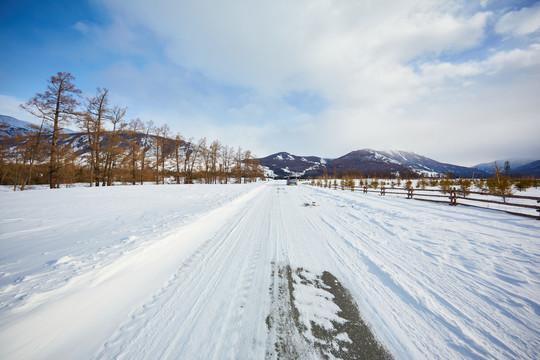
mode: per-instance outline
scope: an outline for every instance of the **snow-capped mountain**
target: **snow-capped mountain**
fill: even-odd
[[[17,135],[23,135],[32,132],[36,132],[39,130],[39,126],[26,121],[19,120],[10,116],[0,115],[0,136],[3,137],[11,138]],[[62,133],[67,135],[58,139],[58,143],[61,145],[69,144],[74,151],[79,155],[82,161],[85,161],[84,156],[89,151],[87,139],[87,135],[82,132],[76,132],[70,129],[62,128]],[[46,139],[51,136],[52,129],[48,126],[44,126],[44,132],[43,137]],[[120,136],[120,143],[123,144],[128,138],[122,133]],[[106,143],[109,134],[104,132],[102,142]],[[154,135],[150,135],[150,139],[154,137]],[[139,138],[143,135],[137,134]]]
[[[35,131],[39,130],[39,126],[33,124],[29,122],[19,120],[10,116],[0,115],[0,134],[6,135],[11,137],[17,135],[21,135],[31,131]]]
[[[265,168],[265,172],[268,177],[285,177],[292,176],[301,177],[308,173],[314,172],[324,167],[327,162],[325,159],[314,156],[298,156],[290,154],[286,152],[282,152],[274,154],[258,159],[263,167]]]
[[[302,157],[283,152],[274,154],[258,160],[271,172],[280,177],[291,175],[302,177],[319,176],[323,174],[325,170],[329,175],[336,174],[344,174],[348,172],[360,172],[366,175],[373,175],[378,174],[382,176],[393,173],[404,173],[411,172],[419,174],[430,175],[453,173],[460,176],[486,175],[481,170],[444,163],[407,151],[363,149],[354,151],[333,160],[326,160],[320,157]]]
[[[338,173],[344,173],[348,171],[361,171],[365,174],[374,174],[402,173],[411,172],[419,174],[429,175],[452,173],[458,176],[465,175],[465,176],[484,175],[485,173],[477,169],[454,165],[440,162],[412,152],[397,150],[383,150],[363,149],[354,151],[334,160],[327,164],[329,174],[335,170]]]
[[[503,169],[506,161],[510,162],[510,172],[514,172],[519,168],[535,161],[535,159],[530,158],[526,159],[522,158],[511,158],[507,159],[501,159],[491,162],[479,164],[474,166],[474,167],[489,173],[494,173],[495,165],[496,163],[499,168]]]
[[[427,175],[434,174],[440,174],[453,173],[457,175],[463,175],[470,176],[483,174],[484,172],[479,169],[460,166],[440,162],[412,152],[391,150],[392,151],[376,151],[376,152],[411,168],[414,172],[423,173]]]
[[[394,173],[398,172],[402,173],[411,170],[401,162],[390,157],[380,152],[369,149],[363,149],[354,151],[333,160],[327,164],[327,171],[331,174],[343,174],[349,172],[362,172],[363,174],[386,173]]]
[[[511,172],[513,173],[530,176],[540,177],[540,160],[537,160],[517,167],[513,169],[511,167]]]
[[[26,121],[20,120],[10,116],[4,115],[0,115],[0,134],[9,136],[10,137],[17,135],[23,135],[29,132],[34,131],[38,131],[40,126]],[[72,130],[63,128],[62,131],[67,134],[71,134],[76,133]],[[44,128],[53,131],[50,127],[45,125]]]

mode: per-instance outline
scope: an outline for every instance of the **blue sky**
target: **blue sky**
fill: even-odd
[[[18,108],[19,104],[45,89],[47,78],[59,71],[69,71],[76,77],[75,84],[89,97],[98,86],[110,89],[112,104],[128,107],[127,119],[138,117],[159,125],[165,123],[186,137],[217,139],[230,146],[248,148],[260,156],[284,150],[299,155],[340,156],[350,151],[365,148],[409,150],[441,161],[467,165],[510,157],[540,158],[540,103],[537,99],[540,92],[540,3],[533,1],[464,1],[421,0],[399,1],[330,0],[220,1],[200,0],[196,2],[159,0],[21,1],[0,2],[0,113],[26,120],[34,120]]]

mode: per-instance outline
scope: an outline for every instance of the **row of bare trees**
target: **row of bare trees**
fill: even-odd
[[[11,136],[5,135],[0,140],[0,184],[13,184],[15,189],[23,190],[29,184],[49,184],[50,188],[57,188],[61,184],[87,182],[92,186],[109,186],[118,181],[133,184],[148,182],[164,183],[173,181],[177,183],[221,183],[251,181],[263,176],[258,162],[249,150],[234,149],[217,141],[208,142],[206,138],[196,141],[192,138],[186,140],[180,133],[172,134],[168,125],[156,126],[152,121],[144,122],[138,118],[128,121],[124,119],[127,108],[110,105],[109,89],[98,88],[94,96],[79,101],[81,92],[74,84],[74,76],[69,73],[60,72],[48,80],[47,88],[44,93],[38,93],[21,107],[41,120],[41,126],[36,126],[33,130]],[[75,124],[80,132],[67,135],[61,127]]]
[[[124,170],[124,176],[117,176],[117,180],[134,184],[146,181],[153,181],[157,183],[165,183],[167,179],[172,180],[177,184],[198,182],[207,184],[226,183],[234,179],[237,183],[255,180],[263,176],[258,162],[249,150],[234,149],[215,140],[208,145],[206,137],[196,141],[192,138],[184,139],[181,134],[172,135],[168,126],[164,125],[159,127],[153,126],[152,122],[146,123],[137,118],[126,124],[120,135],[124,140],[123,155],[120,159],[119,167]]]

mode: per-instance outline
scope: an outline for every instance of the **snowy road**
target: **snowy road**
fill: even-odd
[[[0,212],[0,357],[4,359],[33,358],[154,358],[217,359],[314,358],[321,352],[344,358],[354,348],[354,331],[346,329],[347,318],[344,303],[332,288],[334,283],[347,289],[364,321],[369,324],[380,343],[397,359],[540,358],[540,226],[536,221],[490,211],[425,203],[403,199],[300,186],[292,188],[273,182],[246,186],[219,186],[115,188],[127,205],[116,209],[109,189],[66,189],[56,194],[56,205],[23,216],[26,206],[48,200],[50,190],[0,195],[6,207]],[[73,209],[73,195],[87,210],[95,204],[109,209],[89,220],[88,212]],[[137,210],[129,201],[153,201],[151,214]],[[320,338],[321,333],[333,335],[324,343]],[[52,221],[63,215],[69,220]]]

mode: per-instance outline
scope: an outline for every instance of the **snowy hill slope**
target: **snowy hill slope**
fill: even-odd
[[[486,173],[481,170],[443,163],[409,151],[383,150],[364,149],[354,151],[333,160],[328,160],[318,157],[305,157],[293,155],[285,152],[277,153],[258,160],[277,175],[282,176],[292,175],[299,176],[320,176],[326,170],[329,175],[336,174],[343,174],[349,172],[361,172],[366,175],[375,174],[383,174],[411,172],[428,175],[453,173],[459,176],[485,175]]]
[[[27,121],[20,120],[13,117],[4,115],[0,115],[0,135],[6,135],[10,137],[14,136],[18,134],[26,134],[27,132],[38,131],[39,129],[39,125],[36,125]],[[73,134],[77,132],[69,129],[63,128],[62,132],[66,134]],[[52,131],[52,130],[49,126],[45,126],[45,129]]]
[[[473,174],[478,175],[485,175],[485,173],[478,169],[443,163],[415,153],[413,152],[392,150],[390,151],[377,151],[378,153],[396,161],[411,168],[414,172],[436,173],[440,174],[453,173],[459,176],[461,175],[472,176]]]
[[[6,135],[11,137],[20,134],[24,134],[31,131],[35,131],[39,130],[39,126],[32,124],[29,122],[19,120],[10,116],[0,115],[0,135]]]
[[[517,158],[512,158],[508,159],[497,160],[489,163],[484,163],[476,165],[475,167],[487,172],[487,173],[494,174],[495,164],[497,164],[502,171],[507,160],[510,164],[510,173],[523,175],[540,177],[540,160]]]
[[[511,171],[517,168],[525,165],[536,160],[528,157],[527,159],[521,158],[511,158],[507,159],[501,159],[487,163],[483,163],[473,166],[482,170],[492,174],[494,173],[495,163],[502,169],[506,161],[510,162],[511,167]]]
[[[540,177],[540,160],[538,160],[523,165],[513,169],[511,172],[523,175],[531,176]]]
[[[352,152],[327,164],[329,170],[335,168],[339,171],[344,172],[352,170],[359,170],[366,174],[378,172],[378,173],[413,172],[420,174],[422,173],[427,175],[453,173],[458,176],[463,175],[468,176],[485,174],[477,169],[464,167],[440,162],[408,151],[364,149]]]
[[[76,154],[80,163],[85,163],[87,155],[89,151],[87,137],[85,133],[63,128],[61,130],[64,135],[57,141],[61,145],[69,144]],[[19,134],[23,135],[30,132],[38,131],[39,127],[29,122],[19,120],[9,116],[0,115],[0,135],[6,136],[8,139]],[[153,147],[156,136],[150,133],[148,136],[150,140],[147,149],[147,154],[148,158],[153,158],[155,148]],[[124,133],[120,133],[119,138],[120,146],[126,148],[126,144],[130,137]],[[51,128],[45,125],[44,139],[50,139]],[[108,140],[109,132],[105,131],[101,141],[103,148]],[[138,133],[135,136],[140,146],[142,144],[143,134]],[[167,139],[166,146],[171,146],[173,139]],[[174,167],[171,164],[170,168]]]
[[[316,171],[324,167],[327,161],[322,158],[314,156],[298,156],[290,154],[286,152],[282,152],[274,154],[258,159],[263,167],[268,168],[267,172],[273,174],[274,176],[284,178],[288,176],[292,176],[301,177],[310,172]]]
[[[327,164],[328,170],[331,174],[336,173],[341,174],[352,171],[360,171],[364,174],[371,174],[377,172],[381,174],[386,173],[405,172],[411,170],[405,164],[386,155],[370,149],[352,151],[352,152],[333,160]]]

